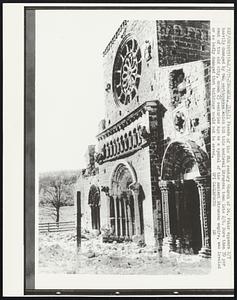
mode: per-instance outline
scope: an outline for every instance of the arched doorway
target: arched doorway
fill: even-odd
[[[202,248],[201,232],[200,209],[200,205],[198,189],[196,183],[192,180],[185,180],[183,183],[183,209],[179,213],[179,218],[183,220],[183,225],[180,232],[183,239],[183,244],[186,249],[192,249],[195,255]]]
[[[136,235],[141,236],[144,230],[143,218],[142,203],[143,198],[142,197],[143,194],[141,185],[136,182],[136,175],[134,171],[131,166],[127,163],[121,163],[113,170],[111,178],[111,182],[110,211],[110,224],[115,238],[119,238],[121,240],[131,240],[132,236]]]
[[[162,206],[164,237],[164,246],[170,250],[185,251],[196,253],[200,252],[206,255],[210,255],[210,184],[209,175],[210,171],[208,155],[192,141],[185,142],[187,143],[175,142],[170,144],[165,151],[162,163],[161,174],[161,181],[159,182],[162,198]]]
[[[99,188],[94,185],[93,185],[90,187],[88,203],[90,205],[91,209],[91,223],[92,229],[100,230],[100,192]]]

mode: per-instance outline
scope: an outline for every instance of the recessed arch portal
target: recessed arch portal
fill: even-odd
[[[129,163],[125,160],[121,160],[113,169],[111,173],[110,180],[110,188],[113,189],[113,184],[114,182],[118,182],[120,178],[121,178],[123,173],[126,172],[131,178],[131,183],[136,183],[137,181],[137,176],[135,171],[131,164]]]
[[[207,153],[203,150],[194,142],[190,140],[186,142],[175,141],[169,144],[166,149],[162,160],[161,171],[161,179],[159,183],[162,199],[163,231],[165,240],[168,241],[169,249],[190,249],[197,253],[203,249],[209,254],[210,250],[210,162]]]
[[[110,183],[110,188],[111,192],[110,201],[109,208],[110,206],[110,224],[112,228],[113,232],[115,236],[121,239],[131,239],[133,235],[142,235],[144,226],[143,224],[142,201],[140,201],[143,195],[141,186],[137,182],[137,177],[134,169],[129,163],[125,161],[121,161],[113,170],[111,174]],[[134,186],[136,187],[134,191]]]
[[[200,176],[205,176],[209,175],[210,171],[209,161],[207,153],[203,150],[194,142],[190,140],[184,143],[176,141],[169,144],[166,149],[162,160],[161,169],[161,180],[180,180],[191,179]]]

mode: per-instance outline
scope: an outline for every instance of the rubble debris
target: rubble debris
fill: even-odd
[[[142,247],[132,242],[126,242],[120,243],[115,241],[112,243],[103,243],[100,236],[95,236],[89,239],[82,240],[81,250],[77,256],[76,251],[76,247],[75,232],[59,232],[57,233],[40,234],[39,239],[39,269],[40,273],[89,274],[179,274],[207,274],[210,270],[210,260],[201,259],[198,255],[183,254],[175,253],[170,253],[170,257],[161,257],[154,247],[146,245]]]

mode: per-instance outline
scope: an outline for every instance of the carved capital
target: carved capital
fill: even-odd
[[[202,190],[205,189],[205,190],[210,188],[210,177],[197,177],[193,180],[196,182],[198,189]]]
[[[160,180],[158,184],[159,186],[161,191],[169,191],[170,187],[170,182],[168,181],[161,180],[161,182]]]
[[[179,192],[183,190],[183,186],[184,182],[183,180],[178,180],[173,182],[173,186],[176,192],[177,191]]]
[[[134,193],[138,194],[140,190],[140,184],[136,182],[134,183],[132,183],[129,187]]]

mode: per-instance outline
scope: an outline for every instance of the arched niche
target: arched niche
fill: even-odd
[[[92,229],[99,230],[100,230],[100,191],[98,187],[94,185],[93,184],[90,188],[88,198],[88,203],[91,208],[91,223]]]

